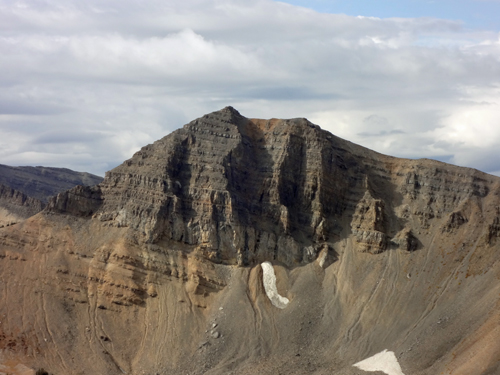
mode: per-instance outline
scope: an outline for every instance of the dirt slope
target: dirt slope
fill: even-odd
[[[280,120],[249,120],[229,106],[190,123],[139,152],[109,173],[97,187],[78,187],[56,196],[42,213],[0,230],[0,348],[5,358],[35,369],[42,367],[55,374],[331,374],[348,375],[365,373],[351,365],[384,350],[394,351],[405,375],[464,374],[500,374],[499,305],[500,179],[478,171],[429,160],[405,160],[382,155],[334,136],[304,119]],[[291,301],[283,310],[272,305],[263,289],[261,262],[273,263],[279,293]]]

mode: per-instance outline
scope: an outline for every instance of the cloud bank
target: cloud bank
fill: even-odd
[[[248,117],[304,117],[339,136],[386,154],[411,158],[428,157],[500,174],[500,39],[498,33],[486,30],[467,30],[461,22],[428,18],[393,18],[383,19],[319,13],[308,9],[268,0],[204,0],[164,1],[98,0],[74,3],[60,0],[20,1],[0,0],[0,137],[0,163],[14,165],[45,165],[66,167],[101,174],[128,158],[137,150],[201,115],[231,105]]]

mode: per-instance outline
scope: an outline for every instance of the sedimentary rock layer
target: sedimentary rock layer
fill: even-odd
[[[352,365],[386,349],[394,353],[405,374],[492,374],[499,371],[500,345],[498,341],[500,282],[499,250],[500,224],[500,178],[477,171],[428,160],[408,160],[382,155],[339,138],[304,119],[272,120],[248,119],[229,107],[202,117],[137,152],[132,158],[107,173],[103,182],[94,187],[76,187],[54,197],[42,213],[0,230],[0,318],[0,349],[26,365],[64,374],[175,374],[185,372],[197,374],[356,373]],[[285,309],[276,308],[265,293],[261,263],[272,263],[278,294],[289,301]]]

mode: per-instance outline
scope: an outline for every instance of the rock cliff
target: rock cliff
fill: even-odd
[[[4,185],[0,184],[0,227],[12,225],[36,214],[44,209],[44,204],[39,200],[28,196],[21,192]]]
[[[1,297],[0,350],[26,365],[46,368],[57,374],[131,374],[210,373],[270,374],[279,373],[356,374],[353,364],[386,349],[394,352],[405,374],[493,374],[499,372],[500,345],[496,339],[500,327],[499,296],[500,178],[477,171],[428,160],[406,160],[383,155],[339,138],[304,119],[248,119],[229,106],[195,120],[151,145],[145,146],[130,159],[108,173],[98,186],[73,188],[51,199],[44,211],[20,223],[0,229],[0,263]],[[262,263],[273,264],[278,294],[289,301],[281,310],[270,303],[263,285]]]

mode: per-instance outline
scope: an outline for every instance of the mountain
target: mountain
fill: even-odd
[[[28,196],[39,200],[46,203],[49,197],[55,196],[60,192],[70,189],[77,185],[86,185],[91,186],[99,184],[103,179],[99,176],[94,175],[86,172],[78,172],[64,168],[56,168],[37,166],[38,167],[27,166],[15,167],[0,164],[0,184],[10,187]]]
[[[389,375],[500,374],[500,244],[500,178],[474,170],[425,159],[409,160],[385,156],[337,137],[304,119],[247,119],[230,106],[200,118],[137,152],[133,157],[109,172],[98,186],[77,186],[52,198],[43,211],[23,221],[0,229],[0,355],[11,363],[56,374],[381,374],[364,370],[369,357],[382,361],[395,358],[402,367]]]

